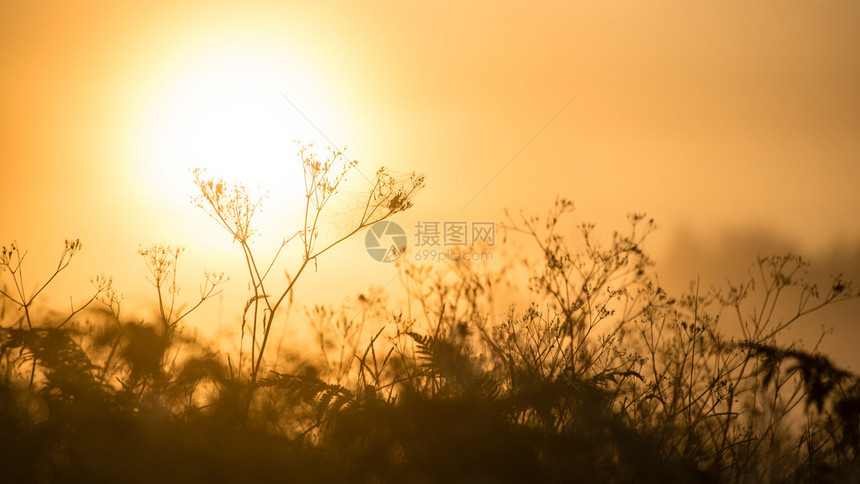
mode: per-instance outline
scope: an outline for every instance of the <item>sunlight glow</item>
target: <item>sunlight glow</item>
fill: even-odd
[[[316,128],[337,134],[339,109],[333,105],[332,84],[324,80],[314,65],[271,47],[272,43],[231,40],[225,44],[208,45],[177,54],[172,62],[162,65],[148,97],[141,100],[144,112],[137,151],[137,172],[145,198],[170,211],[175,224],[182,213],[189,222],[205,217],[189,202],[196,191],[191,170],[201,168],[206,170],[206,178],[222,178],[229,183],[242,183],[254,197],[265,196],[262,210],[255,223],[263,243],[274,244],[298,228],[305,203],[303,174],[298,154],[299,144],[313,143],[320,153],[329,144]],[[216,239],[201,233],[198,241],[209,247]]]
[[[240,44],[227,49],[220,47],[212,49],[208,54],[191,56],[191,60],[184,59],[164,76],[163,86],[149,107],[143,148],[147,175],[152,183],[186,201],[192,189],[189,169],[204,168],[210,176],[243,183],[250,188],[259,187],[273,198],[295,195],[303,190],[301,165],[297,157],[297,142],[320,144],[321,135],[302,114],[313,115],[314,124],[330,127],[338,124],[331,114],[337,111],[326,103],[326,89],[310,75],[309,69],[277,52]],[[300,114],[289,102],[294,102],[303,109]]]

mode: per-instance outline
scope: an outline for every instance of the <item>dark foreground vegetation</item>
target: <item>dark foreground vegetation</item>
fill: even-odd
[[[39,291],[28,293],[17,282],[24,267],[18,247],[4,248],[3,324],[0,340],[0,481],[14,482],[860,482],[860,380],[819,353],[781,337],[792,324],[826,306],[857,297],[849,283],[838,277],[821,286],[806,282],[806,261],[794,255],[755,260],[746,282],[706,290],[693,284],[688,294],[671,295],[658,285],[653,264],[644,253],[644,241],[654,224],[641,216],[631,216],[631,229],[600,242],[589,224],[568,232],[563,222],[572,205],[561,200],[545,219],[510,219],[507,234],[519,234],[538,249],[526,281],[532,303],[520,308],[498,299],[512,266],[494,272],[463,261],[434,270],[403,263],[398,268],[414,309],[389,307],[378,294],[363,295],[339,308],[307,308],[306,323],[316,331],[319,352],[306,362],[268,340],[281,306],[292,303],[292,287],[304,267],[341,239],[316,247],[315,218],[338,186],[330,168],[306,159],[309,181],[309,217],[297,236],[306,249],[299,271],[277,292],[247,243],[255,203],[217,182],[198,179],[203,205],[231,233],[246,255],[253,292],[244,310],[239,355],[185,337],[182,327],[193,302],[179,312],[174,277],[180,251],[162,245],[141,250],[159,297],[160,318],[152,323],[126,320],[107,280],[99,278],[89,309],[62,317],[34,316],[32,304]],[[355,231],[407,208],[420,179],[396,180],[381,173]],[[213,296],[224,276],[209,274],[198,302]],[[68,241],[58,272],[81,246]]]

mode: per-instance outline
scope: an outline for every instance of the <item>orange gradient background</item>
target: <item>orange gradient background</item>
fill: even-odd
[[[379,166],[426,174],[426,186],[413,209],[395,218],[411,234],[417,220],[500,220],[503,208],[541,214],[559,194],[576,201],[578,220],[594,221],[607,230],[624,227],[627,211],[648,212],[662,227],[652,238],[652,249],[665,282],[679,289],[698,276],[708,285],[742,273],[757,253],[798,251],[812,259],[814,273],[824,276],[841,271],[860,278],[860,51],[857,40],[860,4],[853,1],[773,1],[539,2],[188,2],[28,2],[0,1],[0,245],[15,240],[28,251],[28,283],[46,278],[65,238],[81,238],[85,249],[42,302],[61,305],[86,293],[86,280],[97,273],[111,274],[130,307],[147,308],[153,301],[137,246],[163,241],[188,248],[180,264],[180,283],[191,298],[204,268],[231,274],[224,296],[193,323],[202,326],[229,325],[246,293],[241,254],[225,233],[189,202],[193,189],[188,167],[207,166],[213,174],[239,178],[269,194],[257,246],[264,255],[297,227],[296,203],[302,202],[294,138],[324,148],[330,141],[360,163],[346,194],[360,192]],[[395,268],[369,259],[359,236],[334,250],[300,285],[296,296],[305,303],[334,302],[374,286],[397,285]],[[838,332],[825,347],[859,370],[860,360],[852,356],[860,308],[854,303],[823,320]],[[282,266],[294,267],[296,254],[287,252]],[[337,210],[348,213],[350,196]]]

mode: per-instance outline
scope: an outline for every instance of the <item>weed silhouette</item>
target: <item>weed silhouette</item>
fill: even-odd
[[[37,291],[25,293],[21,277],[23,256],[16,245],[3,249],[0,265],[13,282],[1,292],[8,310],[0,334],[0,462],[4,479],[13,482],[91,481],[164,482],[258,481],[341,482],[855,482],[860,480],[860,379],[813,348],[804,348],[781,337],[793,324],[823,308],[858,296],[849,282],[837,275],[824,290],[807,280],[808,261],[794,255],[758,258],[746,280],[719,288],[704,288],[696,281],[685,294],[669,295],[660,285],[644,245],[655,224],[642,214],[630,215],[630,227],[601,241],[590,223],[566,230],[573,204],[559,199],[546,217],[507,217],[506,233],[534,245],[539,262],[527,261],[529,304],[502,306],[496,289],[510,270],[493,272],[460,260],[437,270],[398,261],[401,280],[416,308],[391,308],[386,301],[361,295],[355,303],[365,309],[360,319],[347,318],[354,306],[307,308],[304,314],[319,343],[319,355],[308,361],[288,359],[277,367],[265,363],[276,315],[292,303],[293,288],[307,266],[337,244],[378,221],[407,209],[424,180],[417,174],[401,182],[380,170],[356,225],[327,244],[320,244],[319,222],[352,165],[336,151],[324,162],[302,149],[307,202],[303,225],[282,243],[301,243],[303,256],[292,276],[280,287],[268,277],[282,250],[263,265],[250,244],[259,203],[240,187],[196,173],[199,205],[234,238],[246,260],[251,292],[244,307],[238,356],[185,336],[186,315],[217,293],[223,274],[206,274],[198,301],[176,301],[176,270],[181,250],[161,243],[140,250],[159,301],[156,322],[125,319],[107,278],[95,279],[96,295],[57,320],[35,318],[33,301],[81,247],[68,241],[56,273]],[[96,300],[100,309],[80,312]]]

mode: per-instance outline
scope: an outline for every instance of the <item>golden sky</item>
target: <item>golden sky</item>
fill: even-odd
[[[137,247],[161,241],[186,246],[187,286],[193,287],[202,267],[232,272],[231,291],[243,293],[240,253],[212,221],[190,204],[189,166],[207,166],[216,173],[239,174],[269,190],[271,207],[262,234],[277,239],[294,218],[288,206],[298,189],[293,139],[345,147],[362,172],[371,176],[379,165],[426,174],[427,184],[414,209],[395,220],[410,228],[418,220],[497,220],[505,208],[541,214],[558,194],[576,201],[580,218],[620,229],[629,211],[649,212],[661,226],[653,241],[668,271],[684,237],[723,258],[733,234],[751,234],[771,244],[829,257],[838,246],[856,261],[860,227],[857,214],[860,207],[860,49],[857,40],[860,6],[856,1],[452,2],[185,2],[29,2],[0,0],[0,207],[0,244],[15,239],[30,251],[36,279],[67,238],[81,238],[85,248],[67,282],[70,288],[98,272],[111,274],[129,299],[146,293]],[[390,281],[395,271],[368,259],[358,239],[332,253],[331,264],[309,278],[306,288],[324,287],[341,297]],[[362,176],[354,175],[354,190],[361,190]]]

